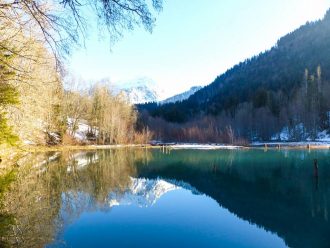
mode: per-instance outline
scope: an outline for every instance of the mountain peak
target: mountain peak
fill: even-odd
[[[160,100],[164,94],[164,90],[153,80],[149,78],[145,77],[141,77],[136,79],[124,82],[122,81],[115,84],[115,87],[120,91],[124,93],[132,104],[144,103],[149,102],[156,102]]]

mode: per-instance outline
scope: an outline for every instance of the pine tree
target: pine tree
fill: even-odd
[[[0,144],[7,143],[12,145],[16,143],[19,138],[13,133],[12,128],[8,125],[7,120],[6,113],[6,109],[8,106],[18,104],[18,93],[16,89],[9,83],[15,76],[15,74],[11,67],[13,59],[14,59],[14,55],[3,50],[0,50]]]

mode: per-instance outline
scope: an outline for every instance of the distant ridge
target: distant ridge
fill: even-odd
[[[215,115],[219,114],[223,111],[234,111],[239,104],[253,101],[256,92],[261,89],[274,92],[281,91],[289,98],[293,90],[301,85],[305,68],[314,73],[319,64],[322,69],[322,79],[330,81],[330,10],[328,10],[325,16],[322,20],[307,23],[296,30],[279,39],[277,43],[269,50],[239,63],[219,76],[210,84],[202,88],[185,100],[172,104],[161,105],[151,112],[155,116],[159,116],[169,121],[174,121],[172,112],[175,110],[175,115],[181,117],[180,122],[188,121],[201,114],[210,114]]]
[[[203,87],[199,86],[193,86],[188,90],[184,92],[173,96],[166,99],[162,101],[160,101],[160,105],[161,104],[171,103],[180,102],[187,99],[197,91],[201,89]]]

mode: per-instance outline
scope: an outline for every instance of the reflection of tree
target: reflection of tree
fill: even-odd
[[[14,246],[23,247],[41,247],[44,242],[51,239],[54,228],[52,224],[52,221],[56,215],[57,208],[49,206],[52,201],[51,196],[48,196],[49,189],[48,185],[43,185],[40,181],[40,169],[39,165],[41,159],[44,159],[44,156],[37,156],[31,159],[31,163],[27,164],[18,170],[16,174],[16,180],[10,184],[10,190],[4,195],[4,205],[2,212],[9,214],[14,217],[14,225],[10,225],[11,232],[7,233],[3,239],[10,247]],[[35,168],[31,166],[35,164]],[[55,200],[52,204],[56,204]]]
[[[1,242],[9,244],[8,246],[31,247],[41,247],[53,241],[61,230],[86,210],[109,209],[109,192],[123,194],[130,185],[131,181],[130,177],[144,177],[149,179],[161,177],[171,179],[171,182],[179,181],[188,183],[199,191],[212,197],[221,205],[238,216],[278,234],[291,247],[321,247],[329,243],[330,226],[328,221],[328,200],[330,196],[329,185],[330,171],[327,167],[330,163],[328,153],[299,151],[283,153],[279,151],[202,151],[180,151],[172,150],[170,154],[142,149],[119,149],[88,152],[59,153],[57,158],[49,154],[39,155],[18,169],[15,180],[11,185],[11,189],[4,195],[2,216],[5,222],[0,221],[0,225],[7,227],[10,232],[4,233]],[[317,182],[313,177],[312,160],[319,157],[319,177]],[[48,163],[40,163],[47,158]]]
[[[330,171],[327,167],[330,163],[329,153],[317,152],[310,154],[304,151],[288,152],[287,157],[280,151],[269,151],[265,153],[261,151],[236,151],[233,158],[233,151],[173,151],[170,156],[159,153],[156,161],[149,162],[149,167],[138,167],[138,176],[150,178],[160,177],[185,181],[198,190],[212,197],[222,206],[242,218],[278,234],[291,247],[326,247],[329,242],[330,226],[328,220],[328,205],[327,201],[330,197],[329,185]],[[314,157],[320,157],[319,180],[319,186],[316,192],[314,183],[312,162]]]
[[[2,238],[6,236],[10,233],[10,227],[15,224],[14,220],[14,216],[5,212],[1,211],[0,212],[0,247],[8,247],[9,245],[6,240]],[[4,207],[3,201],[4,195],[6,191],[7,191],[10,184],[15,178],[15,171],[13,170],[8,172],[7,172],[3,175],[0,178],[0,210]]]
[[[90,207],[104,204],[109,193],[113,191],[121,192],[127,188],[130,182],[130,177],[135,175],[134,161],[143,161],[144,151],[134,150],[119,149],[117,150],[103,150],[95,152],[65,153],[60,153],[56,159],[49,154],[39,155],[18,169],[16,180],[11,185],[11,189],[4,195],[4,206],[1,212],[14,216],[15,224],[8,222],[6,225],[9,226],[11,231],[2,238],[3,242],[7,242],[10,246],[29,247],[42,247],[53,240],[63,224],[67,223],[85,209]],[[46,159],[47,163],[41,161]],[[63,212],[67,215],[63,217]],[[9,221],[9,217],[5,219]]]

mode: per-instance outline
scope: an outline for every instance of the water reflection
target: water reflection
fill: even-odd
[[[328,219],[328,205],[330,180],[330,163],[328,151],[313,151],[309,153],[304,151],[269,151],[265,153],[261,151],[226,151],[220,152],[212,151],[204,153],[200,152],[185,151],[167,158],[165,163],[147,167],[139,170],[139,176],[144,176],[150,178],[161,176],[167,178],[174,178],[188,182],[202,192],[210,196],[223,206],[243,219],[256,224],[272,232],[276,233],[285,240],[286,244],[291,247],[327,247],[330,241],[328,234],[330,230]],[[319,175],[316,179],[313,174],[313,159],[318,157],[319,165]]]
[[[74,237],[83,237],[83,227],[92,227],[97,229],[98,241],[94,240],[94,246],[102,244],[98,235],[103,232],[109,235],[103,238],[111,240],[113,246],[126,245],[125,236],[138,241],[144,230],[153,233],[148,244],[168,244],[159,234],[168,235],[181,244],[189,244],[187,240],[194,240],[190,245],[198,246],[209,240],[208,246],[238,247],[261,246],[266,245],[275,247],[284,246],[283,240],[289,247],[328,247],[330,228],[328,220],[328,202],[330,198],[330,160],[328,151],[266,151],[260,150],[198,151],[186,150],[164,153],[158,150],[132,149],[118,149],[86,152],[39,154],[27,161],[17,171],[15,181],[11,183],[10,190],[2,197],[1,218],[9,221],[0,221],[2,230],[6,227],[7,232],[0,232],[2,236],[0,246],[17,247],[58,247],[67,244]],[[313,160],[318,158],[318,178],[313,175]],[[231,225],[223,224],[226,219]],[[246,232],[252,237],[248,239]],[[137,245],[148,246],[142,243]]]
[[[16,179],[11,185],[10,189],[3,198],[3,202],[2,213],[9,213],[15,217],[15,224],[9,229],[13,230],[5,236],[1,238],[2,245],[22,247],[42,247],[53,240],[62,227],[65,220],[58,218],[64,206],[67,213],[74,212],[76,216],[86,208],[86,204],[93,205],[101,204],[105,202],[110,191],[120,192],[125,190],[130,182],[130,177],[136,173],[134,162],[142,158],[141,154],[137,152],[131,152],[124,150],[113,151],[108,149],[107,151],[93,152],[66,153],[56,154],[40,154],[32,158],[28,161],[18,170]],[[85,194],[90,197],[89,203],[83,200],[80,195]],[[75,217],[68,214],[68,218],[74,219]]]

